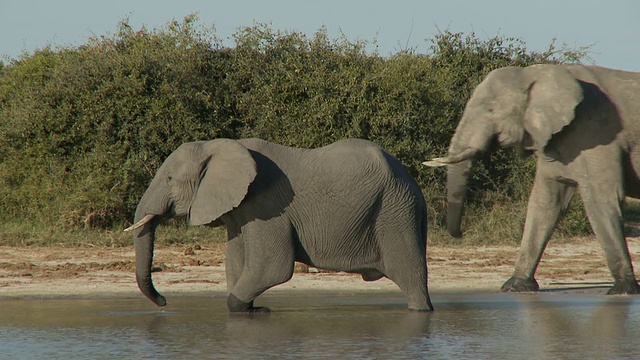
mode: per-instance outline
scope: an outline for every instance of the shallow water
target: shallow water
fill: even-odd
[[[144,298],[88,300],[0,300],[0,359],[58,358],[71,359],[163,359],[270,358],[277,359],[315,358],[386,359],[453,358],[457,359],[534,358],[593,359],[638,358],[640,354],[640,297],[610,297],[601,295],[539,294],[432,294],[436,311],[432,313],[413,313],[405,309],[406,303],[401,294],[349,294],[325,293],[308,293],[264,294],[256,303],[271,307],[273,314],[266,316],[230,316],[226,310],[226,298],[220,295],[212,297],[168,297],[169,305],[160,311]]]

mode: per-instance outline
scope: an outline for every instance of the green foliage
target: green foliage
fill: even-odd
[[[403,162],[422,187],[430,208],[430,223],[438,226],[444,222],[445,171],[424,168],[420,162],[445,153],[470,93],[489,71],[507,65],[524,66],[539,62],[579,61],[585,50],[556,49],[553,42],[545,53],[528,52],[521,40],[499,36],[484,41],[473,35],[443,32],[434,37],[428,55],[405,51],[386,57],[365,52],[367,42],[330,39],[323,28],[310,37],[298,32],[279,32],[262,23],[236,31],[234,48],[223,47],[214,30],[199,26],[194,15],[159,29],[133,31],[126,20],[121,22],[115,34],[92,38],[85,44],[76,48],[42,49],[0,66],[0,205],[4,220],[35,222],[67,231],[83,228],[107,229],[130,221],[137,203],[153,175],[166,156],[182,142],[223,137],[234,138],[257,137],[291,146],[314,148],[348,137],[366,138],[382,145]],[[492,234],[492,224],[507,223],[499,209],[525,208],[535,164],[513,151],[500,151],[480,161],[471,178],[471,201],[468,224]],[[509,221],[516,228],[498,236],[518,241],[521,223]]]
[[[94,38],[80,48],[55,51],[45,49],[12,64],[3,71],[0,80],[0,147],[5,154],[0,163],[1,180],[6,186],[0,187],[0,196],[5,215],[73,227],[79,226],[81,222],[106,225],[130,217],[136,202],[155,170],[169,153],[183,142],[206,138],[233,136],[234,125],[221,118],[211,98],[222,96],[219,89],[212,87],[211,80],[225,75],[218,59],[226,55],[213,47],[206,33],[196,31],[188,19],[182,24],[172,23],[162,31],[133,31],[124,21],[112,38]]]

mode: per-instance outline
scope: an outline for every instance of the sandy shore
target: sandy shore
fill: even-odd
[[[118,248],[0,247],[0,298],[87,297],[112,296],[142,296],[136,286],[134,274],[134,251],[132,247]],[[502,283],[510,277],[517,252],[517,246],[458,247],[442,246],[431,246],[428,250],[429,282],[430,292],[481,290],[498,291]],[[224,244],[212,248],[156,246],[155,265],[162,271],[154,272],[154,281],[159,291],[165,295],[226,292],[226,283],[224,271]],[[603,293],[612,280],[604,261],[603,254],[595,238],[574,243],[550,244],[544,255],[536,277],[542,289],[575,288],[591,288],[595,285],[602,286]],[[399,291],[391,281],[384,279],[374,282],[364,282],[358,275],[325,272],[314,269],[305,270],[298,268],[292,280],[268,291],[283,292],[291,289],[306,290],[371,291]],[[636,238],[631,238],[628,243],[632,254],[640,254],[640,241]]]

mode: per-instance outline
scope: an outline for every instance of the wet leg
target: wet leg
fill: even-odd
[[[228,305],[230,312],[239,313],[268,313],[270,309],[253,305],[254,299],[268,289],[289,280],[293,276],[294,262],[294,251],[291,232],[285,226],[281,226],[274,230],[269,224],[272,220],[263,222],[256,220],[254,224],[246,226],[242,235],[244,248],[244,262],[242,271],[230,292],[228,299]]]
[[[428,291],[428,276],[426,260],[426,248],[425,239],[418,239],[417,237],[427,237],[418,231],[407,234],[407,228],[403,229],[392,229],[398,231],[390,231],[385,234],[381,233],[379,242],[382,254],[384,270],[382,272],[400,288],[407,297],[408,301],[408,309],[416,311],[434,311]],[[393,237],[400,237],[400,241],[394,241],[384,240]]]

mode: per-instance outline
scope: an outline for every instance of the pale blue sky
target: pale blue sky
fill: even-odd
[[[499,35],[522,38],[530,50],[544,50],[556,36],[558,45],[565,43],[572,47],[594,44],[590,56],[597,65],[636,71],[640,71],[640,0],[471,0],[467,1],[457,0],[317,0],[313,1],[291,0],[221,0],[217,1],[179,0],[111,0],[107,1],[77,0],[0,0],[0,54],[16,59],[23,50],[30,52],[47,44],[76,46],[85,43],[89,36],[114,33],[119,21],[127,17],[135,30],[144,24],[149,29],[161,27],[173,19],[181,20],[189,13],[198,13],[201,24],[205,26],[215,25],[217,36],[228,38],[240,27],[253,25],[254,21],[270,23],[274,29],[299,31],[311,35],[324,25],[334,39],[341,31],[350,39],[377,40],[379,54],[386,55],[408,47],[425,54],[430,44],[424,39],[431,38],[440,29],[466,33],[474,32],[483,39]]]

